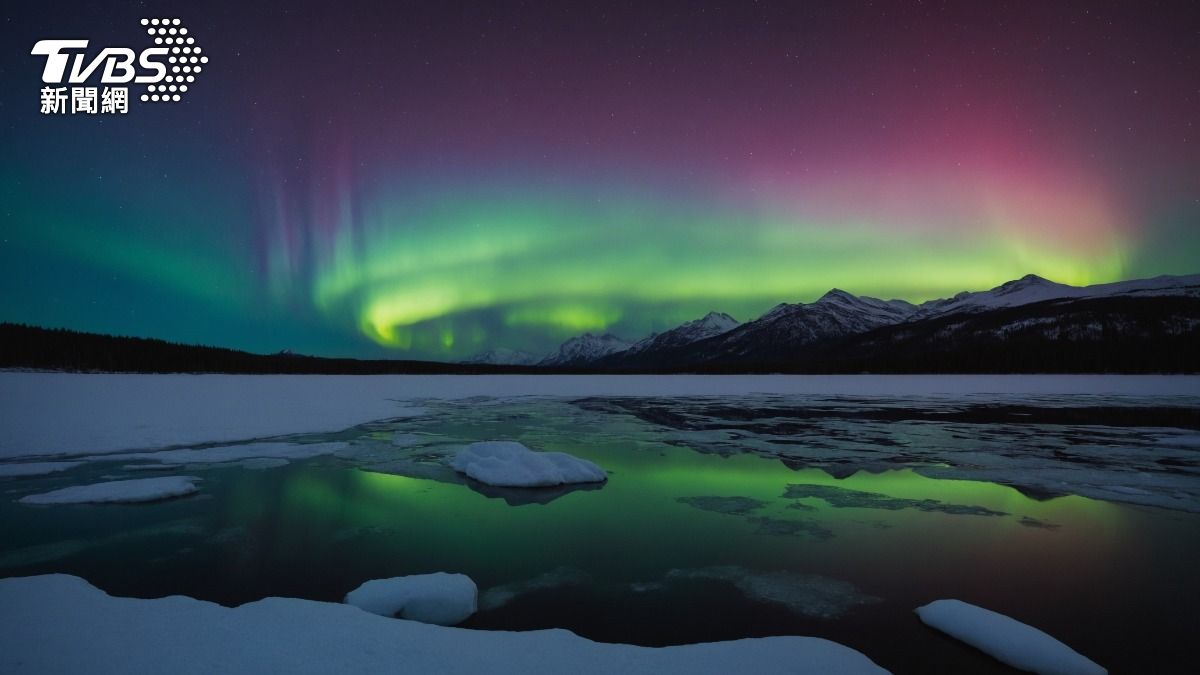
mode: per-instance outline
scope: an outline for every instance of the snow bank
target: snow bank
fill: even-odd
[[[452,468],[478,481],[492,486],[509,487],[538,487],[582,483],[602,482],[608,479],[605,471],[593,463],[561,452],[535,452],[520,443],[508,441],[486,441],[473,443],[457,453],[451,462]]]
[[[1042,631],[1001,614],[957,600],[943,598],[915,610],[922,622],[978,649],[1004,663],[1018,669],[1043,675],[1105,675],[1108,671]]]
[[[26,462],[24,463],[16,463],[0,464],[0,477],[17,477],[38,476],[65,471],[78,466],[84,462]]]
[[[406,576],[368,581],[346,595],[344,602],[374,614],[446,626],[457,625],[476,612],[478,590],[476,584],[464,574],[439,573]]]
[[[521,632],[471,631],[382,618],[350,606],[293,599],[272,598],[232,608],[179,596],[149,600],[110,597],[76,576],[49,575],[36,577],[0,579],[0,604],[9,620],[0,634],[0,672],[85,672],[94,674],[168,672],[184,675],[283,672],[300,675],[340,672],[373,673],[570,673],[574,675],[750,672],[837,675],[887,673],[860,653],[831,641],[806,637],[776,637],[660,648],[590,642],[564,630]]]
[[[1,372],[0,387],[0,457],[98,453],[259,439],[285,434],[333,432],[371,421],[422,414],[420,410],[399,402],[418,398],[455,399],[477,396],[697,396],[763,394],[885,395],[1054,394],[1194,395],[1200,388],[1200,378],[1193,376],[942,376],[523,376],[152,375]]]
[[[163,500],[188,495],[198,490],[194,483],[201,479],[191,476],[168,476],[162,477],[105,482],[64,488],[45,493],[24,496],[19,501],[26,504],[74,504],[97,503],[136,503]]]

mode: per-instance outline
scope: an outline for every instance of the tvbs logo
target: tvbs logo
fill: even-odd
[[[145,85],[139,97],[142,102],[161,103],[180,102],[210,59],[178,18],[142,18],[141,23],[154,44],[139,51],[126,47],[106,47],[93,56],[87,55],[89,41],[77,39],[41,40],[32,47],[31,55],[45,57],[42,75],[41,114],[123,114],[129,111],[129,87],[108,85]],[[102,87],[86,86],[96,78]]]

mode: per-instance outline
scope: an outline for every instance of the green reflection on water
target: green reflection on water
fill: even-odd
[[[610,481],[598,490],[569,493],[548,503],[514,507],[461,485],[364,470],[328,467],[291,470],[280,486],[277,508],[264,499],[259,473],[238,473],[228,506],[232,522],[272,521],[270,550],[287,555],[333,544],[358,552],[356,566],[378,576],[447,569],[468,572],[485,584],[513,581],[561,566],[580,567],[602,578],[626,581],[660,577],[672,568],[727,564],[844,574],[882,559],[913,561],[923,551],[936,558],[931,567],[952,566],[985,554],[996,564],[1030,554],[1093,555],[1121,537],[1126,508],[1078,497],[1034,500],[1009,487],[983,482],[931,479],[907,470],[855,474],[840,480],[818,469],[791,470],[781,463],[750,455],[718,457],[662,444],[614,441],[591,443],[562,438],[541,440],[540,447],[562,450],[596,461],[610,472]],[[821,498],[785,499],[788,484],[829,486],[905,499],[982,507],[1008,515],[960,515],[906,508],[894,509],[832,507]],[[743,515],[712,513],[678,500],[704,496],[747,497],[765,504]]]

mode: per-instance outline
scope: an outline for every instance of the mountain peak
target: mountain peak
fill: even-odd
[[[741,323],[726,313],[711,311],[702,318],[687,322],[673,329],[662,334],[660,342],[681,344],[686,342],[690,342],[720,334],[736,328]]]
[[[610,333],[597,336],[589,332],[582,335],[568,339],[553,353],[540,361],[537,365],[550,366],[579,365],[588,363],[606,355],[626,350],[630,347],[630,343]]]
[[[817,300],[818,303],[825,300],[848,299],[857,299],[857,297],[848,292],[838,288],[832,288]]]
[[[1006,282],[998,288],[1024,287],[1033,286],[1055,286],[1059,285],[1035,274],[1027,274],[1019,279]]]
[[[624,350],[622,358],[627,360],[633,358],[645,358],[645,354],[660,354],[686,346],[699,341],[727,333],[742,324],[726,313],[711,311],[701,318],[686,322],[674,328],[661,333],[653,333]]]
[[[727,327],[732,328],[740,323],[728,314],[721,312],[711,311],[702,318],[698,320],[699,324],[707,326],[720,327]]]
[[[1074,288],[1051,281],[1034,274],[1028,274],[1018,279],[1006,282],[991,290],[998,295],[1005,295],[1017,293],[1034,293],[1041,294],[1050,293],[1060,290]]]
[[[934,300],[922,304],[915,318],[920,319],[960,311],[982,311],[995,308],[1016,306],[1049,300],[1087,296],[1093,292],[1090,288],[1100,287],[1076,287],[1058,283],[1033,274],[1027,274],[1021,278],[1005,282],[987,291],[969,292],[962,292],[948,299]]]

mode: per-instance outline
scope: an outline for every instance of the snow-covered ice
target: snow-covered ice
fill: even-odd
[[[459,452],[451,461],[452,468],[478,481],[492,486],[509,487],[542,487],[581,483],[603,482],[608,479],[605,471],[595,464],[560,452],[535,452],[520,443],[509,441],[485,441],[471,444]]]
[[[968,376],[797,376],[775,375],[719,376],[633,376],[539,375],[487,376],[167,375],[0,372],[0,457],[85,454],[166,448],[208,443],[256,440],[286,434],[334,432],[371,421],[423,414],[416,399],[458,399],[476,396],[700,396],[762,394],[886,395],[1055,394],[1193,395],[1200,390],[1200,376]]]
[[[162,466],[269,459],[295,459],[332,452],[352,462],[407,460],[400,453],[441,454],[426,448],[429,416],[461,415],[462,400],[482,409],[527,400],[608,398],[603,405],[615,412],[639,414],[638,408],[655,407],[682,421],[664,432],[659,420],[648,418],[655,426],[642,432],[645,438],[721,454],[753,453],[835,471],[882,468],[880,450],[903,447],[905,463],[928,477],[989,481],[1047,494],[1075,494],[1100,499],[1200,512],[1200,494],[1186,468],[1195,445],[1195,431],[1167,426],[1109,428],[1055,420],[1055,426],[994,419],[985,424],[939,419],[967,405],[1019,405],[1043,411],[1076,406],[1196,406],[1200,377],[1190,376],[315,376],[125,375],[1,372],[0,391],[0,471],[22,471],[13,465],[47,458],[100,460],[136,454],[132,461],[153,461]],[[399,417],[415,417],[393,430],[392,445],[355,442],[338,450],[324,438],[301,438],[305,434],[339,433],[350,426]],[[736,401],[739,408],[779,408],[775,396],[798,399],[792,411],[777,410],[748,429],[745,420],[725,419],[703,401],[714,396]],[[914,406],[929,413],[906,421],[836,415],[840,408],[865,406],[890,408]],[[803,423],[778,434],[770,428],[794,416]],[[835,414],[802,418],[795,411],[815,407]],[[615,401],[638,399],[623,409]],[[864,402],[837,402],[848,395]]]
[[[521,632],[476,631],[386,619],[345,605],[275,597],[232,608],[179,596],[150,600],[111,597],[76,576],[48,575],[36,577],[0,579],[0,607],[13,618],[0,633],[0,672],[125,673],[171,672],[181,675],[287,672],[296,675],[336,672],[377,673],[563,673],[582,675],[618,672],[627,674],[714,673],[740,672],[839,675],[887,673],[860,652],[830,641],[812,637],[775,637],[657,648],[591,642],[565,630]]]
[[[391,444],[397,447],[412,447],[428,440],[428,438],[420,435],[406,432],[397,432],[392,435]]]
[[[264,470],[278,468],[288,465],[289,461],[283,458],[263,457],[254,457],[242,461],[238,464],[244,468],[254,470]]]
[[[9,463],[0,463],[0,477],[20,477],[39,476],[68,470],[82,464],[84,462],[72,461],[62,462],[31,462]]]
[[[374,614],[446,626],[456,625],[470,617],[477,609],[478,590],[476,585],[467,575],[439,572],[429,574],[413,575],[367,581],[346,595],[344,602]]]
[[[398,396],[413,397],[421,390],[395,378],[339,376],[288,376],[88,374],[0,372],[0,445],[0,458],[59,454],[72,455],[174,447],[204,443],[255,440],[285,434],[335,432],[370,421],[417,415],[420,410],[396,401]]]
[[[1106,675],[1105,669],[1044,632],[1002,614],[957,600],[943,598],[916,609],[922,622],[982,651],[1004,663],[1018,669],[1043,675]]]
[[[137,503],[163,500],[187,495],[198,491],[195,483],[199,478],[192,476],[166,476],[150,478],[114,481],[67,487],[49,492],[25,496],[18,501],[22,503],[43,505],[54,504],[117,503]]]
[[[347,447],[347,443],[341,442],[296,444],[281,442],[262,442],[245,444],[199,448],[190,448],[141,453],[125,453],[93,456],[86,458],[92,460],[118,460],[123,461],[142,460],[171,465],[220,463],[248,460],[284,460],[284,465],[289,460],[300,460],[325,455],[331,455]]]

